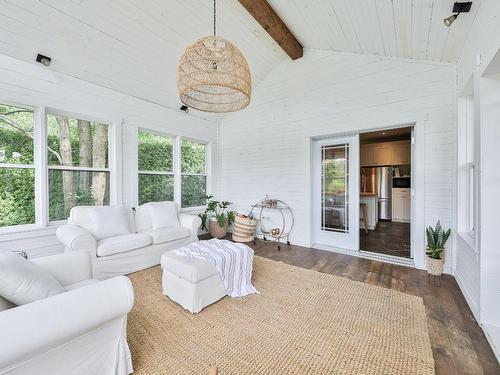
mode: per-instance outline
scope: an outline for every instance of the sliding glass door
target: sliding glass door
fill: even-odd
[[[359,250],[359,153],[359,140],[357,136],[315,140],[313,148],[313,236],[315,244],[354,250]]]

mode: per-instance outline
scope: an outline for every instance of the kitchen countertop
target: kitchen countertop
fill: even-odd
[[[377,195],[377,193],[361,192],[360,195],[362,197],[376,197]]]

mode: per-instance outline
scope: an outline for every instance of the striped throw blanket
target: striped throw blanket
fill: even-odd
[[[195,242],[172,251],[175,254],[188,257],[202,259],[207,261],[214,265],[223,282],[227,294],[231,297],[241,297],[258,292],[251,283],[253,260],[254,251],[248,246],[240,243],[235,243],[225,240],[211,239],[213,240]]]

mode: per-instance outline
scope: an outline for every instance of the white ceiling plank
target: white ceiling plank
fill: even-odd
[[[356,34],[360,43],[364,53],[378,55],[385,55],[385,53],[377,15],[377,9],[374,1],[358,0],[349,0],[349,4],[348,8],[351,21],[356,31]]]
[[[474,0],[470,12],[461,14],[460,15],[451,26],[444,50],[440,61],[457,61],[460,56],[466,38],[470,31],[477,13],[481,5],[481,0]]]
[[[412,30],[411,35],[412,35],[410,56],[413,58],[422,60],[426,58],[426,55],[430,37],[433,3],[441,0],[412,0]]]
[[[393,0],[394,14],[396,29],[396,34],[398,45],[398,57],[409,58],[411,57],[410,51],[411,53],[412,27],[412,2],[409,0]]]
[[[331,0],[334,9],[347,41],[348,41],[349,50],[345,52],[363,53],[363,50],[355,28],[350,17],[349,7],[350,5],[349,0]]]
[[[375,0],[377,16],[384,50],[386,56],[398,56],[398,46],[396,34],[394,15],[393,0]]]
[[[429,42],[427,48],[425,59],[435,61],[441,61],[442,56],[450,30],[450,28],[446,27],[443,22],[444,18],[452,14],[453,4],[455,0],[435,0],[432,12],[431,21]]]

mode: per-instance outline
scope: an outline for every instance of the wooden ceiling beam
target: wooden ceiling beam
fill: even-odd
[[[266,0],[239,0],[240,4],[244,7],[266,31],[280,46],[288,55],[293,60],[303,57],[303,47],[291,32],[279,16]]]

